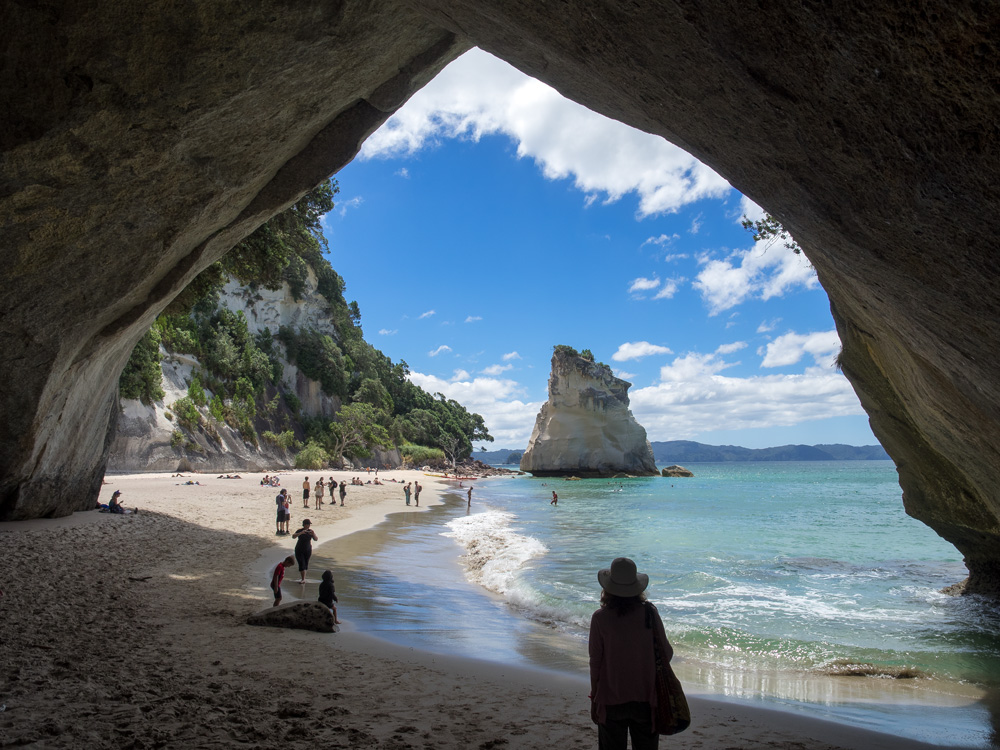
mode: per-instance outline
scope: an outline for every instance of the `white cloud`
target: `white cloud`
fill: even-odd
[[[702,214],[700,214],[693,219],[690,228],[689,232],[692,234],[698,234],[703,223],[702,218]]]
[[[360,206],[364,201],[363,197],[358,196],[349,199],[337,201],[335,205],[335,210],[339,210],[339,212],[342,217],[346,215],[348,209],[354,209]]]
[[[435,310],[431,309],[431,310],[426,311],[418,316],[418,319],[424,319],[432,316],[435,315]]]
[[[398,329],[387,329],[383,328],[378,331],[379,335],[384,335],[388,336],[391,335],[395,335],[398,331]]]
[[[739,217],[737,217],[737,223],[741,223],[744,215],[752,221],[756,221],[765,218],[766,211],[745,195],[741,195]]]
[[[637,374],[627,372],[622,370],[614,370],[613,372],[615,376],[619,378],[624,380],[631,381]]]
[[[576,188],[586,194],[586,202],[613,202],[634,191],[639,197],[639,216],[671,212],[700,198],[725,196],[731,188],[724,179],[681,149],[660,138],[632,128],[595,113],[561,96],[555,90],[476,48],[459,58],[416,94],[363,145],[360,158],[407,156],[444,138],[465,138],[476,140],[487,134],[505,134],[517,144],[517,156],[534,159],[547,179],[572,178]]]
[[[499,448],[526,448],[535,419],[542,402],[524,402],[518,397],[523,395],[523,388],[514,380],[483,377],[469,378],[451,381],[412,371],[408,379],[430,393],[440,393],[459,402],[471,412],[482,415],[489,431],[496,441],[492,445]]]
[[[451,347],[446,345],[442,345],[437,348],[427,353],[429,357],[435,357],[443,353],[452,351]]]
[[[629,286],[628,291],[631,295],[640,292],[647,291],[658,288],[661,281],[657,278],[650,278],[640,277],[633,280]]]
[[[472,377],[470,373],[463,369],[456,369],[453,373],[451,380],[456,381],[468,380]]]
[[[679,285],[686,280],[683,277],[678,279],[668,278],[663,281],[663,286],[652,299],[668,299],[673,297],[679,289]]]
[[[638,342],[628,342],[620,345],[617,351],[611,357],[613,361],[621,362],[640,359],[647,356],[656,355],[671,354],[672,350],[665,346],[657,345],[644,341]]]
[[[501,357],[505,361],[518,360],[522,359],[521,355],[516,351],[506,353]]]
[[[756,297],[765,300],[782,295],[795,288],[816,289],[818,282],[815,271],[804,256],[793,252],[781,244],[762,241],[749,250],[732,252],[728,258],[720,260],[704,256],[699,260],[704,265],[693,283],[709,308],[709,315],[715,315]]]
[[[767,333],[774,330],[778,324],[781,320],[781,318],[776,318],[770,321],[762,321],[756,330],[757,333]]]
[[[465,320],[465,323],[477,322],[482,320],[482,316],[473,316],[469,315]]]
[[[410,175],[408,169],[405,167],[401,167],[395,174],[405,179],[408,179]]]
[[[656,385],[636,390],[630,394],[630,408],[653,440],[694,438],[706,430],[731,430],[785,426],[834,417],[865,414],[846,377],[830,368],[812,367],[799,374],[757,376],[743,378],[726,376],[720,373],[733,365],[716,354],[687,353],[661,369],[661,381]]]
[[[512,369],[514,365],[508,364],[494,364],[483,369],[480,373],[491,376],[497,376]]]
[[[680,235],[675,233],[671,235],[661,234],[656,237],[648,237],[639,248],[649,245],[653,245],[662,246],[666,244],[669,244],[678,239],[680,239]]]
[[[663,256],[663,262],[668,263],[678,260],[686,259],[690,257],[690,255],[685,253],[678,253],[676,254],[670,254]]]
[[[764,358],[760,366],[768,368],[789,366],[798,363],[805,353],[812,356],[816,366],[823,368],[832,368],[842,346],[835,329],[829,331],[806,334],[789,333],[778,337],[773,341],[768,343],[763,350]]]
[[[716,353],[724,355],[732,353],[740,350],[746,348],[747,343],[742,341],[739,341],[721,345],[716,349]]]

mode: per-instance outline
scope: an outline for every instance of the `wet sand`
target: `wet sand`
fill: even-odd
[[[259,574],[291,550],[291,537],[274,537],[274,489],[259,487],[259,474],[231,480],[192,474],[203,486],[179,484],[188,479],[161,475],[109,476],[101,499],[122,488],[124,505],[141,509],[137,515],[115,516],[89,511],[70,518],[1,524],[0,603],[0,744],[66,748],[282,746],[288,748],[586,748],[596,746],[596,732],[589,720],[585,678],[443,655],[373,638],[350,620],[341,634],[322,634],[245,626],[245,617],[271,603]],[[693,697],[694,726],[663,744],[672,748],[920,748],[921,744],[787,713]],[[347,506],[305,511],[299,498],[303,471],[281,475],[293,498],[292,529],[308,516],[322,542],[378,523],[387,512],[405,511],[401,484],[348,488]],[[382,478],[420,478],[425,508],[442,485],[416,472],[379,473]],[[351,472],[324,472],[324,476],[349,477]]]

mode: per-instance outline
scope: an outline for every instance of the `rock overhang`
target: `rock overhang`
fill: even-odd
[[[967,556],[973,590],[1000,594],[1000,345],[1000,315],[994,245],[1000,235],[996,75],[998,8],[967,1],[936,8],[903,3],[745,7],[733,2],[539,3],[517,0],[494,6],[468,0],[346,2],[316,6],[194,4],[186,17],[165,6],[129,6],[100,0],[75,13],[68,2],[41,5],[13,0],[1,10],[10,45],[0,80],[1,213],[10,291],[0,302],[3,392],[0,396],[0,518],[64,514],[91,501],[99,485],[109,428],[113,427],[116,372],[153,316],[197,273],[249,231],[351,159],[360,144],[404,99],[473,42],[593,109],[682,145],[779,218],[803,246],[827,292],[844,348],[841,363],[871,417],[872,428],[898,465],[906,510],[938,530]]]

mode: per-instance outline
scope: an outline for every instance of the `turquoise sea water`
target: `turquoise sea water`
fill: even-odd
[[[828,718],[944,744],[988,746],[992,721],[988,707],[1000,681],[1000,616],[993,606],[975,598],[945,596],[938,591],[967,575],[956,550],[927,527],[905,515],[892,462],[853,461],[693,464],[694,478],[566,481],[520,477],[476,481],[472,508],[456,497],[429,513],[398,518],[378,538],[361,536],[327,553],[330,564],[348,569],[337,581],[344,608],[356,612],[361,627],[412,645],[512,663],[524,662],[580,671],[585,664],[587,624],[600,596],[595,573],[618,555],[631,556],[650,577],[649,596],[658,606],[684,675],[699,689],[745,700],[761,700],[786,708],[823,706]],[[918,675],[911,679],[827,676],[828,672],[859,664],[876,673]],[[553,489],[559,493],[558,507],[548,504]]]

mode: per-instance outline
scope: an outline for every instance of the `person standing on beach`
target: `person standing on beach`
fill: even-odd
[[[414,481],[414,493],[415,505],[419,507],[419,495],[422,488],[418,481]]]
[[[407,483],[404,488],[405,503],[408,507],[410,505],[411,491],[411,484]]]
[[[312,550],[312,541],[319,541],[315,533],[311,528],[311,522],[308,518],[302,521],[303,527],[292,534],[293,539],[297,540],[294,552],[295,560],[298,564],[300,575],[300,583],[304,584],[306,581],[306,574]]]
[[[322,509],[319,507],[323,504],[322,500],[324,495],[324,484],[323,479],[321,476],[317,481],[315,487],[315,500],[314,509]]]
[[[471,500],[473,489],[472,485],[468,489],[467,494],[468,500],[467,507],[471,507]]]
[[[557,493],[553,490],[552,493],[552,498],[550,502],[551,505],[557,505],[558,499]]]
[[[277,512],[276,513],[276,535],[281,535],[288,532],[284,528],[286,521],[286,502],[287,490],[282,489],[275,499]]]
[[[340,484],[339,489],[340,505],[344,507],[344,501],[346,497],[347,491],[347,485],[346,480],[342,480]]]
[[[654,725],[653,706],[656,702],[656,666],[654,642],[665,662],[670,662],[673,650],[666,637],[662,621],[655,607],[647,601],[644,591],[648,585],[648,575],[637,573],[636,565],[631,559],[620,557],[612,562],[610,568],[600,570],[597,577],[602,589],[599,609],[592,615],[589,639],[589,652],[591,683],[591,718],[598,726],[599,750],[626,750],[629,734],[634,750],[657,750],[659,737]]]
[[[292,556],[288,556],[281,562],[277,565],[271,575],[270,586],[274,594],[274,601],[273,606],[277,607],[280,603],[282,598],[281,585],[285,574],[285,570],[295,564],[295,560]]]
[[[303,498],[304,508],[309,509],[310,486],[309,479],[306,475],[302,486],[303,490]]]

